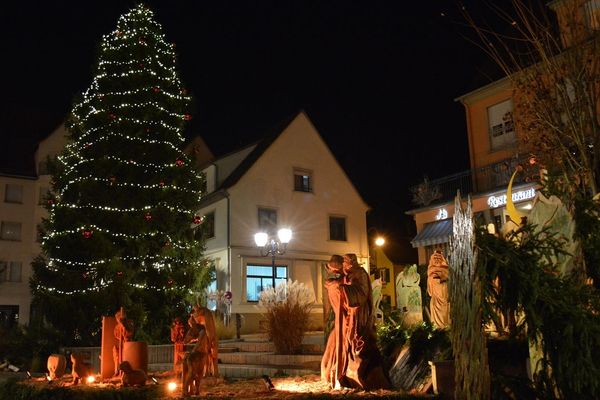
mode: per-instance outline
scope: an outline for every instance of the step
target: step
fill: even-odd
[[[306,369],[295,366],[260,365],[246,364],[247,365],[229,364],[219,364],[219,371],[221,376],[228,378],[256,378],[266,374],[271,377],[276,376],[295,376],[316,375],[320,375],[320,370],[312,369]]]
[[[275,351],[275,347],[272,342],[264,341],[240,341],[238,342],[231,342],[224,345],[220,345],[218,349],[227,349],[226,352],[232,352],[228,349],[235,348],[240,352],[265,352],[272,353]],[[322,343],[302,343],[302,354],[308,354],[306,355],[315,354],[322,355],[326,346]]]
[[[275,365],[253,364],[218,364],[219,372],[221,376],[229,378],[257,378],[263,375],[274,376],[295,376],[316,375],[320,375],[320,370],[313,368],[301,368],[300,366],[288,365]],[[173,367],[172,363],[149,364],[148,368],[148,372],[158,372],[171,371]]]
[[[241,364],[264,365],[279,365],[296,366],[300,368],[319,369],[322,355],[280,355],[269,352],[238,352],[236,353],[219,353],[219,358],[222,364]]]

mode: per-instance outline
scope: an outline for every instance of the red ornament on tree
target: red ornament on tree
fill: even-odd
[[[146,213],[144,217],[146,221],[150,221],[152,219],[152,215],[150,213]]]
[[[185,162],[181,159],[177,159],[176,161],[176,165],[178,166],[182,166],[184,163]]]
[[[189,114],[185,114],[184,116],[184,120],[186,121],[190,121],[192,118],[193,117]]]
[[[114,113],[110,113],[109,116],[109,117],[111,120],[115,120],[117,117]]]
[[[122,32],[120,31],[116,31],[116,36],[121,36],[122,34]]]
[[[159,183],[159,187],[162,187],[160,188],[164,187],[165,183],[164,181],[160,181]]]
[[[51,206],[54,205],[54,201],[53,199],[49,199],[48,201],[47,199],[47,204]]]
[[[200,224],[202,222],[202,218],[200,216],[196,215],[193,218],[194,225],[195,224]]]
[[[86,239],[91,237],[93,235],[93,231],[88,229],[84,229],[86,230],[83,230],[82,234]]]
[[[118,271],[117,274],[118,277],[122,277],[123,276],[123,272],[122,271]]]
[[[186,95],[187,93],[187,89],[185,88],[181,88],[181,89],[180,91],[182,95]]]
[[[116,177],[114,176],[112,176],[108,179],[110,180],[110,185],[112,186],[116,181]]]
[[[162,90],[158,87],[154,87],[153,90],[156,94],[157,93],[161,91]]]
[[[139,41],[140,44],[145,45],[146,45],[146,42],[144,37],[142,37],[144,36],[140,37],[138,41]]]
[[[173,285],[174,281],[171,279],[170,278],[167,282],[168,285],[171,286]]]
[[[165,248],[169,248],[171,247],[171,243],[172,242],[169,241],[165,242],[164,246]]]
[[[92,143],[88,143],[90,142],[86,143],[85,142],[84,148],[86,148],[86,149],[91,147],[92,145]]]

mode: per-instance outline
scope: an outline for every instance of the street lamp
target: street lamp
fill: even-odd
[[[255,244],[259,248],[261,256],[265,257],[270,255],[272,258],[273,282],[273,288],[275,288],[275,281],[277,276],[275,262],[276,255],[282,255],[286,252],[287,245],[290,241],[292,237],[292,230],[287,228],[283,228],[278,230],[277,237],[270,237],[266,232],[259,232],[254,235]]]

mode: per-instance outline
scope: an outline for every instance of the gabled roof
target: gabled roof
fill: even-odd
[[[238,152],[252,146],[256,146],[254,148],[227,177],[216,190],[225,189],[229,188],[238,182],[241,177],[245,174],[270,146],[285,130],[297,116],[304,112],[301,110],[296,112],[277,125],[261,140],[239,150]]]

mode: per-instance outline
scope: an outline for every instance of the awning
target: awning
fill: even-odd
[[[452,219],[448,219],[429,223],[424,225],[423,229],[417,234],[411,242],[413,248],[421,247],[444,243],[449,242],[453,232],[453,226]]]

